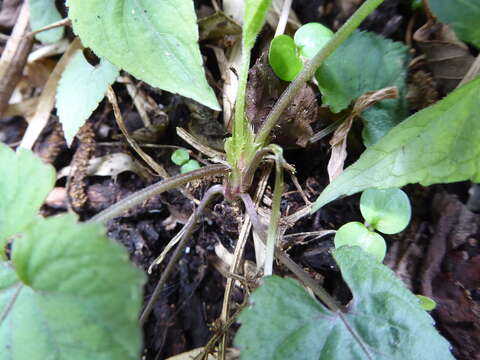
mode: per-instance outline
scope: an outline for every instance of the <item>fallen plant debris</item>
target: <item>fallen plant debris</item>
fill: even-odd
[[[0,360],[47,359],[217,359],[474,359],[478,354],[480,225],[476,208],[480,175],[480,134],[477,109],[480,102],[479,53],[480,6],[457,0],[310,0],[191,0],[139,2],[131,0],[0,1],[0,285]]]

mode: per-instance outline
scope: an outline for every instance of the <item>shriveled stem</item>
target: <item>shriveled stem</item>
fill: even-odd
[[[184,251],[189,239],[200,216],[211,201],[215,196],[223,194],[224,190],[223,186],[219,185],[215,185],[208,189],[201,201],[192,218],[185,226],[184,233],[180,240],[178,245],[173,254],[167,266],[163,272],[160,279],[155,288],[147,304],[140,317],[140,325],[143,326],[151,313],[154,304],[158,298],[163,288],[174,269],[177,263]]]
[[[214,175],[218,175],[227,173],[229,169],[226,165],[217,164],[211,165],[183,174],[178,175],[151,185],[141,190],[130,195],[101,212],[89,220],[89,222],[100,222],[105,223],[110,220],[121,215],[126,211],[136,206],[141,204],[146,200],[165,191],[171,190],[194,180]]]
[[[331,39],[315,56],[304,68],[284,92],[268,116],[264,124],[256,136],[255,143],[261,147],[266,144],[272,129],[275,125],[283,112],[288,106],[301,88],[308,81],[314,76],[315,72],[326,59],[357,29],[361,22],[381,4],[385,0],[368,0],[358,8],[358,9],[340,29],[335,34]]]
[[[276,36],[283,34],[285,30],[288,20],[290,9],[292,4],[292,0],[284,0],[279,18],[279,19],[275,35]]]
[[[281,197],[284,189],[283,166],[284,161],[281,147],[272,144],[271,147],[275,155],[275,161],[276,171],[271,213],[267,236],[267,240],[265,253],[264,276],[268,276],[272,275],[273,271],[274,251],[277,241],[281,211],[280,207],[281,203]]]

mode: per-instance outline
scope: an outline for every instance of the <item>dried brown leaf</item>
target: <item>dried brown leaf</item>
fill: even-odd
[[[426,57],[426,62],[440,88],[444,93],[448,93],[454,89],[469,70],[475,58],[470,53],[468,47],[457,39],[454,33],[448,25],[427,23],[414,33],[414,39],[419,47]]]
[[[305,147],[313,134],[310,124],[317,120],[318,112],[318,105],[315,92],[312,87],[308,85],[304,85],[280,118],[278,124],[273,131],[273,142],[287,146],[293,146],[293,145]],[[261,127],[267,116],[280,96],[289,84],[279,79],[273,72],[273,71],[268,63],[267,54],[265,51],[249,72],[249,80],[246,93],[246,113],[248,118],[253,125],[256,131]]]
[[[345,161],[347,156],[347,152],[346,148],[348,135],[353,123],[353,120],[369,107],[378,102],[387,99],[398,98],[399,95],[397,87],[389,87],[375,91],[368,92],[358,98],[354,105],[352,112],[344,122],[336,129],[332,138],[330,141],[331,149],[331,156],[327,168],[329,176],[330,182],[340,175],[343,170]]]

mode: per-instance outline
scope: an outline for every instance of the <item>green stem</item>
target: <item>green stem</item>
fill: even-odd
[[[233,133],[233,140],[235,144],[235,149],[246,137],[247,123],[245,119],[245,106],[246,88],[247,84],[250,61],[251,49],[244,46],[242,50],[241,61],[242,65],[241,72],[239,75],[239,81],[238,88],[237,97],[235,105],[235,112],[233,128],[232,135]]]
[[[327,58],[357,29],[361,22],[381,4],[385,0],[368,0],[358,8],[358,9],[340,29],[335,34],[331,39],[315,56],[304,68],[284,92],[268,116],[264,124],[256,136],[255,143],[262,148],[267,142],[271,131],[277,122],[283,112],[288,106],[304,84],[312,78],[316,71]]]
[[[229,168],[227,166],[219,164],[211,165],[183,174],[178,175],[156,183],[130,195],[113,205],[91,218],[88,222],[98,222],[105,223],[110,220],[121,215],[128,210],[142,203],[152,197],[166,191],[174,189],[193,180],[204,178],[209,176],[223,174],[227,173]]]

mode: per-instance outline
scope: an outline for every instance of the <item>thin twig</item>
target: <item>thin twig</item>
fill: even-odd
[[[348,117],[346,117],[337,120],[327,126],[326,127],[315,134],[309,139],[309,143],[311,144],[316,142],[322,139],[335,131],[347,118]]]
[[[158,298],[166,282],[176,266],[178,261],[182,255],[190,237],[194,229],[194,226],[207,206],[215,196],[223,194],[224,190],[223,186],[219,185],[214,185],[206,192],[194,214],[193,220],[185,225],[186,228],[182,237],[170,260],[154,290],[141,315],[139,321],[141,326],[143,326],[151,313],[154,304]]]
[[[283,164],[284,162],[282,149],[279,146],[271,144],[270,146],[274,152],[276,157],[275,161],[276,171],[274,188],[272,200],[272,206],[270,219],[267,236],[267,240],[265,252],[264,272],[264,276],[270,276],[273,272],[274,250],[276,245],[279,232],[279,224],[281,216],[281,199],[284,187],[283,174]]]
[[[171,190],[194,180],[216,175],[226,174],[229,170],[229,169],[226,165],[214,164],[183,174],[172,177],[151,185],[141,190],[130,195],[101,212],[90,219],[89,222],[98,222],[105,223],[110,220],[121,215],[128,210],[136,206],[141,204],[148,199],[165,191]]]
[[[290,9],[292,4],[292,0],[284,0],[283,4],[278,23],[275,34],[275,37],[284,33],[288,20]]]
[[[69,18],[65,18],[65,19],[60,20],[51,24],[31,32],[26,35],[28,37],[32,37],[39,33],[50,30],[55,28],[67,26],[71,25],[71,21]]]
[[[29,11],[28,2],[25,1],[20,11],[19,17],[2,53],[0,61],[0,118],[7,108],[11,96],[18,82],[21,78],[24,67],[27,61],[28,56],[33,46],[33,38],[25,38],[25,34],[29,31]]]
[[[168,179],[169,175],[164,168],[153,159],[153,158],[143,151],[136,141],[130,136],[124,122],[122,114],[113,88],[110,85],[107,89],[107,97],[113,108],[115,118],[118,125],[122,133],[125,137],[128,143],[143,160],[160,176]]]
[[[242,225],[236,246],[235,247],[233,261],[230,267],[230,273],[238,273],[245,247],[252,225],[251,219],[247,214]],[[230,302],[233,286],[235,282],[234,278],[229,277],[226,283],[220,320],[223,324],[228,323],[230,314]],[[268,178],[272,167],[269,165],[264,168],[260,176],[260,180],[258,184],[254,198],[254,203],[255,207],[258,207],[268,182]],[[221,359],[225,352],[226,342],[226,336],[224,335],[221,340],[219,346],[219,359]]]

